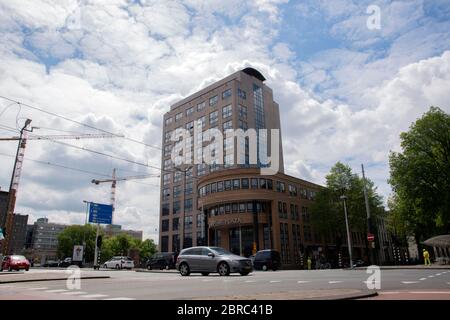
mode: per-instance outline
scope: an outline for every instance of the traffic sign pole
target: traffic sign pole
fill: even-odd
[[[98,249],[97,243],[99,235],[99,228],[100,224],[98,223],[97,222],[96,238],[95,243],[95,247],[94,264],[94,270],[97,269],[99,269],[98,258],[98,253],[99,247]]]

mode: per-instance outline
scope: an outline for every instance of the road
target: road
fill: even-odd
[[[8,283],[0,283],[0,299],[95,299],[106,300],[117,299],[121,300],[130,299],[234,299],[314,299],[351,293],[367,291],[366,281],[369,276],[364,270],[286,270],[274,272],[270,271],[264,272],[260,271],[254,272],[247,276],[233,275],[226,277],[221,277],[217,275],[203,276],[194,274],[188,277],[182,277],[177,273],[169,272],[155,273],[128,271],[103,270],[97,271],[82,269],[82,275],[111,276],[106,279],[81,279],[81,288],[73,290],[67,288],[66,281],[51,281]],[[380,295],[371,299],[450,299],[450,270],[400,270],[381,270],[381,288],[377,291]],[[55,270],[33,269],[28,272],[33,274],[58,273],[65,274],[65,270]],[[0,279],[5,279],[9,275],[2,274]]]

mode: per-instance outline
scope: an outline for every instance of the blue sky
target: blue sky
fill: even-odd
[[[390,150],[399,150],[399,135],[433,104],[449,112],[450,88],[450,1],[367,1],[335,0],[331,1],[241,0],[132,1],[122,0],[99,1],[75,0],[48,1],[26,0],[18,2],[0,0],[0,94],[51,110],[71,118],[118,132],[153,145],[160,145],[162,116],[171,104],[210,83],[246,66],[253,66],[263,73],[280,106],[286,172],[320,184],[335,161],[345,161],[359,174],[361,162],[367,166],[366,175],[374,180],[385,199],[390,195],[388,157]],[[25,163],[17,209],[31,215],[31,220],[44,215],[57,222],[80,223],[84,220],[84,205],[81,198],[100,202],[108,198],[108,188],[90,186],[90,178],[30,162]],[[145,236],[156,238],[159,194],[156,180],[147,184],[123,183],[118,190],[117,222],[131,228],[144,228]],[[149,172],[147,168],[109,160],[59,145],[43,142],[30,144],[27,155],[36,159],[60,163],[107,174],[115,167],[133,172]],[[159,166],[160,152],[135,143],[112,140],[107,141],[79,141],[73,143]],[[0,124],[16,127],[16,118],[32,117],[34,125],[77,131],[84,130],[71,124],[24,108],[20,111],[12,107],[0,117]],[[366,11],[371,4],[380,9],[380,29],[368,29],[366,22],[370,15]],[[1,156],[0,185],[4,190],[9,183],[11,160]],[[2,153],[14,154],[14,144],[2,146]],[[41,128],[40,134],[54,134]],[[8,104],[0,100],[0,110]],[[1,136],[12,133],[0,130]]]

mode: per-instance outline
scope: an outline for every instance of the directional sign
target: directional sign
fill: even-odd
[[[370,242],[374,241],[375,237],[373,234],[368,234],[367,236],[367,240]]]
[[[81,245],[75,245],[73,249],[73,254],[72,261],[75,262],[81,262],[83,259],[83,251],[84,247]]]
[[[112,213],[113,209],[112,205],[109,205],[94,203],[91,202],[89,206],[89,222],[93,223],[106,224],[112,224]]]

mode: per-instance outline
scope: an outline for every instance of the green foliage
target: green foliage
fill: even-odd
[[[72,257],[74,245],[82,245],[85,238],[86,241],[86,249],[85,253],[86,261],[93,261],[95,248],[96,227],[91,225],[74,225],[68,227],[61,232],[58,236],[58,244],[57,253],[60,258]]]
[[[345,226],[345,220],[343,202],[340,198],[344,194],[347,198],[347,205],[349,224],[351,230],[356,231],[362,231],[366,230],[367,220],[364,195],[364,181],[358,175],[353,173],[350,167],[338,161],[331,169],[330,172],[326,177],[326,187],[318,192],[312,208],[311,220],[314,228],[318,233],[323,235],[330,234],[343,235],[346,233]],[[383,212],[382,199],[377,193],[373,182],[367,179],[367,186],[369,203],[371,214],[373,218]]]
[[[147,239],[143,241],[140,241],[126,234],[118,234],[120,235],[105,238],[103,242],[102,248],[101,259],[102,262],[109,260],[112,256],[127,256],[130,250],[137,250],[141,259],[148,257],[156,252],[156,246],[152,239]]]
[[[404,234],[413,235],[420,241],[439,233],[448,233],[450,224],[450,116],[440,109],[432,106],[422,117],[412,124],[408,132],[404,132],[400,134],[402,153],[391,152],[389,160],[390,164],[390,182],[395,194],[390,203],[390,209],[392,213],[392,219],[396,221],[399,228]]]

